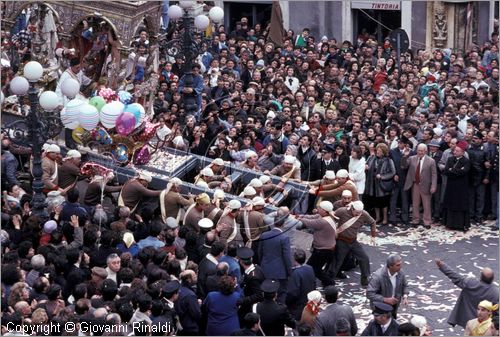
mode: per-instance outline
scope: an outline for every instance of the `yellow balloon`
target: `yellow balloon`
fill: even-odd
[[[83,144],[82,137],[85,132],[85,130],[80,126],[79,126],[73,130],[72,133],[72,137],[75,142],[81,145]]]

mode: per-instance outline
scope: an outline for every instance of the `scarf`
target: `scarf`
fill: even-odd
[[[320,306],[314,301],[308,301],[307,305],[306,306],[307,310],[308,310],[315,316],[317,316],[320,310]]]
[[[477,319],[475,320],[477,325],[471,330],[471,335],[474,336],[483,336],[487,332],[490,327],[492,323],[491,318],[488,318],[488,319],[480,323]]]

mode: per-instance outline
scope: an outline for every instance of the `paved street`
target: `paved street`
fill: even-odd
[[[399,312],[398,320],[405,321],[415,314],[425,316],[433,331],[433,335],[463,335],[463,329],[459,327],[452,328],[447,322],[447,318],[457,298],[459,291],[446,276],[439,271],[434,261],[435,258],[440,258],[460,273],[478,275],[481,268],[485,266],[494,268],[496,281],[499,273],[498,259],[499,255],[498,244],[498,231],[491,230],[489,224],[482,227],[473,226],[467,233],[451,231],[439,226],[426,231],[423,227],[405,230],[390,226],[380,228],[387,236],[377,238],[376,246],[370,246],[370,240],[368,228],[359,237],[371,259],[371,272],[375,271],[378,267],[383,265],[387,256],[392,253],[399,253],[404,259],[404,271],[409,278],[410,292],[410,303],[406,308],[402,307]],[[372,316],[365,294],[359,283],[359,267],[347,273],[348,279],[336,283],[341,288],[341,296],[339,300],[352,306],[358,319],[358,326],[361,332]],[[295,241],[298,246],[309,249],[312,235],[302,232],[296,232]]]

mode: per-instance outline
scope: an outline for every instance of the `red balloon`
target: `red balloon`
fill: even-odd
[[[116,121],[115,126],[118,134],[125,136],[126,136],[132,132],[135,128],[136,123],[136,119],[133,113],[127,112],[123,112],[118,118]]]

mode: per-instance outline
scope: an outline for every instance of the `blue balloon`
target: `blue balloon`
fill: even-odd
[[[135,118],[136,122],[136,126],[139,122],[141,117],[141,111],[138,104],[130,104],[126,106],[124,110],[125,112],[129,112],[133,114]]]

